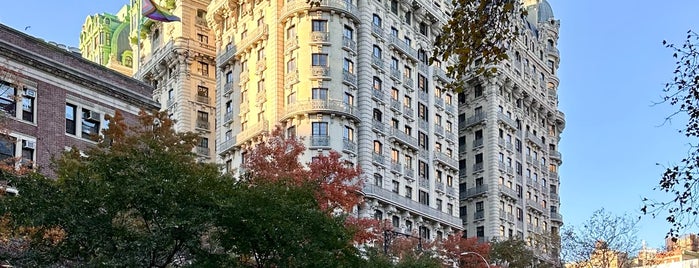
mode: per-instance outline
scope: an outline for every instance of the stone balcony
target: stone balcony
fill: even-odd
[[[417,214],[425,219],[447,224],[452,227],[460,229],[463,228],[463,224],[460,218],[441,211],[400,195],[376,185],[369,184],[365,184],[362,191],[366,197],[380,200],[389,204],[397,207],[402,210]]]
[[[292,118],[297,115],[322,112],[323,113],[335,114],[346,117],[359,121],[357,112],[354,107],[339,100],[311,100],[301,101],[297,100],[296,102],[288,104],[285,110],[283,119]]]

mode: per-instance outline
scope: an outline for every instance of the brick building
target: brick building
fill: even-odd
[[[84,59],[77,53],[65,48],[65,46],[49,43],[0,24],[0,108],[5,115],[2,122],[3,136],[0,140],[0,159],[15,157],[23,164],[39,169],[44,174],[52,175],[49,165],[52,157],[73,146],[80,148],[95,144],[96,137],[103,128],[107,127],[105,116],[120,110],[128,121],[134,121],[139,110],[159,110],[159,105],[150,99],[153,89],[148,85]]]

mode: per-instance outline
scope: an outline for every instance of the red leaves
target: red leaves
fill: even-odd
[[[327,154],[320,154],[314,157],[312,162],[302,165],[298,158],[307,150],[301,140],[295,137],[286,137],[278,126],[271,134],[264,137],[263,141],[253,147],[248,153],[243,167],[251,173],[250,184],[265,182],[276,183],[276,182],[287,183],[291,185],[299,185],[310,184],[316,186],[318,190],[316,196],[321,209],[330,212],[340,209],[346,212],[351,210],[362,201],[360,179],[361,169],[345,163],[338,152],[331,151]]]
[[[472,252],[477,253],[487,260],[489,260],[490,246],[488,243],[482,243],[475,237],[466,238],[462,237],[462,233],[458,232],[451,235],[437,244],[438,247],[441,247],[440,252],[448,259],[454,260],[458,259],[463,265],[462,267],[474,267],[483,268],[488,267],[478,255],[472,253],[460,255],[465,252]]]

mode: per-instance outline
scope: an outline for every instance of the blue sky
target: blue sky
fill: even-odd
[[[664,83],[671,80],[673,67],[672,52],[662,46],[662,40],[681,43],[688,29],[699,30],[699,20],[695,13],[699,8],[699,0],[645,1],[621,0],[588,0],[582,1],[550,0],[556,18],[561,20],[559,47],[561,55],[559,98],[561,110],[565,112],[567,123],[560,146],[564,162],[561,168],[561,209],[566,225],[580,225],[595,210],[602,207],[617,214],[627,213],[638,216],[642,196],[661,197],[651,189],[656,185],[663,170],[657,163],[668,165],[681,159],[687,151],[687,140],[676,131],[684,126],[682,120],[675,120],[674,124],[661,126],[665,117],[673,111],[667,104],[651,105],[659,100]],[[26,0],[3,3],[0,12],[0,23],[22,30],[30,26],[25,32],[43,39],[77,47],[80,29],[87,15],[103,12],[116,13],[126,0],[91,1],[83,0],[48,1],[42,0]],[[669,227],[663,220],[642,217],[639,236],[653,246],[660,246]]]

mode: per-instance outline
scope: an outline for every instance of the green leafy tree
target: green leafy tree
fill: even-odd
[[[493,261],[500,263],[508,262],[510,267],[527,267],[535,263],[536,257],[533,251],[529,248],[524,240],[520,239],[508,239],[506,240],[491,242],[491,250],[490,255]]]
[[[232,259],[224,254],[217,266],[226,266],[237,265],[255,267],[353,267],[360,261],[358,253],[352,242],[352,233],[345,228],[343,218],[330,216],[319,208],[313,187],[308,185],[298,186],[291,186],[278,183],[260,183],[253,185],[241,182],[233,192],[233,198],[229,198],[223,203],[217,222],[217,230],[213,235],[214,241],[220,241],[220,247],[227,252],[234,252],[236,257]]]
[[[194,133],[174,133],[173,123],[165,113],[148,114],[143,111],[139,116],[139,125],[127,126],[119,111],[110,120],[109,127],[99,145],[82,152],[72,149],[55,162],[57,179],[42,178],[18,179],[10,182],[22,191],[18,197],[3,199],[3,213],[11,216],[16,226],[29,226],[39,228],[25,258],[16,260],[21,266],[49,266],[53,265],[72,266],[168,267],[174,264],[183,264],[201,258],[201,237],[209,231],[217,203],[225,194],[231,182],[220,175],[217,166],[198,162],[191,151],[198,138]],[[59,228],[62,236],[54,240],[46,240],[54,228]]]
[[[662,103],[668,103],[678,109],[666,118],[668,122],[679,115],[682,120],[687,119],[684,129],[679,131],[690,138],[690,149],[687,156],[681,160],[678,164],[667,167],[658,184],[654,189],[670,195],[668,199],[655,200],[643,198],[644,205],[641,210],[645,214],[653,216],[665,216],[671,227],[667,235],[671,237],[679,236],[685,227],[696,226],[699,212],[699,175],[699,145],[695,140],[699,135],[699,34],[688,30],[685,42],[680,45],[673,44],[663,41],[664,46],[672,50],[675,61],[674,77],[671,82],[666,83]]]

